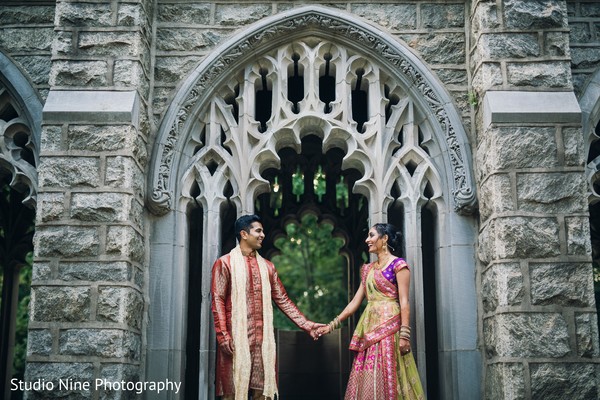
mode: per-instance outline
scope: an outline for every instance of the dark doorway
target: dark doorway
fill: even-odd
[[[319,269],[319,257],[299,262],[303,281],[300,285],[295,281],[298,277],[291,273],[280,273],[280,277],[292,299],[310,319],[326,323],[339,313],[351,298],[360,283],[359,268],[367,259],[364,242],[368,229],[368,211],[367,202],[363,196],[351,193],[354,183],[362,176],[358,170],[341,170],[342,160],[345,155],[341,149],[335,148],[323,153],[322,140],[313,134],[303,137],[300,154],[289,148],[283,148],[278,153],[281,159],[281,169],[267,169],[262,175],[271,183],[271,191],[258,197],[255,212],[261,216],[267,237],[263,243],[262,255],[276,261],[282,254],[282,248],[286,240],[295,240],[294,235],[307,228],[307,224],[317,224],[307,234],[329,225],[330,233],[315,240],[326,241],[338,241],[339,275],[330,275],[332,284],[343,285],[344,291],[341,300],[331,293],[336,292],[316,277],[319,273],[331,274],[332,270]],[[343,397],[352,359],[348,351],[349,337],[359,316],[358,312],[342,329],[315,344],[307,334],[284,325],[277,330],[278,348],[279,389],[282,400],[301,399],[330,400]],[[312,306],[302,297],[317,297],[318,307]],[[312,278],[305,271],[314,267]],[[322,304],[332,305],[329,310],[323,310]]]
[[[28,195],[12,189],[9,185],[12,179],[12,175],[5,175],[0,180],[0,280],[1,290],[0,313],[0,374],[1,380],[0,391],[5,399],[22,399],[23,392],[11,391],[9,382],[11,378],[24,379],[28,318],[28,307],[30,296],[30,292],[35,211],[22,203]]]

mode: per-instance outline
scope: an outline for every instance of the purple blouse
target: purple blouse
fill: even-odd
[[[385,268],[381,271],[383,276],[392,284],[396,284],[397,280],[396,277],[396,273],[401,269],[407,266],[406,261],[402,258],[396,258]]]

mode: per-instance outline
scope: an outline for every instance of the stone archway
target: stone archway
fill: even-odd
[[[41,103],[29,82],[13,62],[0,51],[0,218],[0,239],[2,243],[0,254],[0,266],[2,273],[0,320],[0,397],[11,399],[10,381],[13,376],[13,363],[15,356],[15,347],[22,348],[24,344],[18,340],[25,340],[26,327],[22,327],[23,332],[19,332],[19,328],[16,323],[19,304],[23,296],[28,296],[29,288],[20,278],[22,272],[31,267],[26,257],[33,249],[33,239],[38,186],[36,165],[38,165],[42,109]],[[19,376],[24,371],[18,371]]]
[[[437,298],[450,312],[432,309],[441,334],[437,350],[439,378],[446,399],[462,393],[479,394],[479,353],[477,349],[477,315],[474,260],[475,226],[473,219],[464,216],[476,207],[470,153],[465,133],[450,97],[423,62],[405,46],[375,27],[345,13],[311,5],[268,18],[229,39],[197,67],[181,87],[164,118],[155,144],[149,179],[148,207],[157,215],[153,228],[150,286],[151,304],[150,321],[160,321],[148,330],[148,375],[153,379],[169,376],[184,376],[185,310],[187,267],[188,209],[198,202],[203,209],[202,277],[200,288],[203,304],[200,308],[200,387],[211,388],[214,346],[210,321],[209,288],[210,267],[221,251],[221,211],[226,202],[234,203],[237,214],[253,212],[255,199],[270,188],[262,172],[279,164],[278,150],[287,146],[298,151],[302,138],[309,133],[322,139],[324,149],[337,148],[345,153],[342,168],[354,168],[363,175],[350,189],[368,198],[369,224],[388,220],[398,204],[402,210],[408,260],[413,266],[417,357],[425,379],[425,341],[421,217],[424,207],[435,209],[437,253],[429,267],[435,269]],[[325,95],[321,91],[321,78],[333,76],[336,88]],[[291,83],[304,86],[290,91]],[[210,398],[209,390],[199,397]],[[442,366],[456,366],[450,370]]]
[[[586,166],[586,174],[589,192],[588,197],[590,217],[591,248],[592,254],[592,265],[594,269],[594,283],[596,298],[596,306],[600,301],[600,293],[598,289],[600,282],[597,281],[598,268],[600,264],[600,96],[598,95],[600,88],[600,68],[591,77],[582,94],[579,99],[582,115],[582,129],[584,136],[582,141],[571,134],[567,134],[565,141],[569,141],[573,144],[584,144],[585,150],[577,153],[587,155]],[[600,313],[597,313],[597,323],[600,331]]]

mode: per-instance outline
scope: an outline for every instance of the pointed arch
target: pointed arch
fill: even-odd
[[[480,355],[477,345],[477,307],[475,281],[475,220],[466,215],[476,209],[470,150],[465,130],[450,96],[422,60],[391,35],[347,13],[309,5],[267,18],[241,31],[219,46],[182,83],[164,116],[154,146],[148,178],[147,206],[156,215],[151,230],[150,300],[147,360],[147,381],[183,376],[186,365],[186,323],[184,313],[188,290],[200,290],[202,302],[195,311],[202,322],[199,333],[198,383],[205,391],[201,398],[214,398],[214,331],[210,325],[210,266],[222,252],[223,208],[234,209],[238,215],[253,212],[257,196],[269,189],[269,182],[260,174],[267,168],[280,166],[278,151],[283,148],[300,149],[303,137],[313,135],[322,140],[322,151],[338,147],[345,155],[341,168],[358,170],[363,177],[355,181],[352,191],[367,197],[369,224],[396,218],[405,230],[407,256],[413,267],[414,316],[418,323],[415,339],[420,368],[425,371],[424,274],[423,251],[432,253],[426,267],[435,272],[435,284],[428,290],[435,293],[440,306],[428,311],[439,327],[439,335],[430,338],[432,352],[440,356],[432,364],[440,373],[432,377],[443,383],[445,398],[471,398],[479,394]],[[186,286],[191,267],[187,251],[194,246],[203,248],[197,267],[202,269],[202,280],[192,289]],[[190,208],[202,207],[202,243],[190,243]],[[335,94],[323,95],[317,89],[327,61],[334,67]],[[305,90],[290,94],[283,85],[304,74]],[[266,108],[257,111],[258,93],[271,92]],[[361,97],[361,116],[354,115],[354,96]],[[321,43],[332,46],[330,55]],[[422,235],[424,224],[430,234]],[[427,248],[421,242],[431,239]]]
[[[189,125],[195,123],[192,118],[207,102],[214,88],[221,87],[232,71],[237,71],[255,56],[308,34],[332,38],[341,44],[376,57],[375,61],[387,67],[403,85],[412,98],[418,99],[421,107],[430,110],[428,116],[429,122],[439,127],[437,141],[441,144],[445,170],[450,171],[447,175],[453,198],[453,208],[460,213],[469,213],[474,211],[476,200],[472,170],[472,161],[466,133],[450,96],[424,62],[405,45],[390,35],[372,25],[342,12],[318,6],[306,6],[266,18],[233,36],[213,51],[188,77],[180,86],[171,105],[165,113],[154,146],[149,176],[147,202],[149,208],[157,215],[162,215],[173,209],[178,178],[175,173],[183,156],[183,148],[188,141]]]
[[[37,172],[35,168],[39,161],[39,153],[41,132],[42,110],[42,104],[37,93],[33,88],[29,81],[12,60],[0,51],[0,110],[10,107],[14,109],[16,114],[10,121],[5,121],[0,118],[0,132],[3,138],[0,148],[0,163],[9,170],[12,176],[11,187],[29,191],[23,203],[34,209],[36,205],[37,183]],[[23,149],[31,155],[33,159],[27,160],[23,158]],[[24,134],[28,138],[22,143]]]

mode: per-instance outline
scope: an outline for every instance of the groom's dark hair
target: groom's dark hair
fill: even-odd
[[[258,215],[244,215],[240,217],[235,221],[234,229],[236,237],[239,243],[241,239],[240,232],[243,230],[249,233],[252,224],[255,222],[263,223]]]

